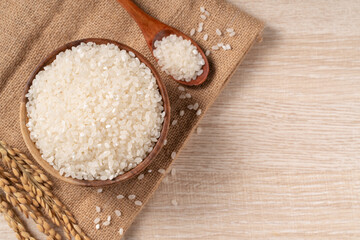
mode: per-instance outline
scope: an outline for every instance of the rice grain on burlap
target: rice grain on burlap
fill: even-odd
[[[170,156],[173,151],[179,152],[185,142],[203,114],[199,117],[195,115],[195,111],[190,111],[186,109],[186,105],[198,102],[203,113],[212,104],[247,52],[259,36],[263,28],[263,24],[257,20],[242,12],[232,5],[221,0],[196,1],[192,0],[136,0],[137,4],[151,15],[187,33],[201,22],[199,8],[204,5],[211,14],[204,22],[204,33],[196,33],[194,37],[204,49],[209,49],[219,42],[230,43],[234,50],[228,51],[219,50],[212,52],[209,58],[211,65],[211,72],[208,80],[203,86],[188,88],[193,98],[184,100],[179,99],[178,84],[162,73],[161,76],[166,85],[170,98],[172,110],[172,119],[178,118],[180,123],[171,127],[168,138],[168,143],[151,166],[153,173],[145,173],[145,178],[140,181],[135,179],[105,188],[102,194],[98,194],[96,189],[74,186],[52,179],[55,183],[55,192],[72,211],[82,227],[92,239],[119,239],[118,230],[122,226],[126,231],[142,208],[127,199],[117,200],[116,197],[119,193],[124,195],[135,194],[136,198],[146,203],[161,181],[163,176],[156,170],[160,168],[168,168],[172,161]],[[156,65],[141,33],[136,24],[115,0],[100,0],[96,1],[80,0],[58,0],[16,1],[4,0],[0,3],[0,139],[7,141],[12,146],[20,149],[30,156],[22,139],[18,122],[20,97],[28,77],[40,60],[53,50],[67,42],[83,38],[95,37],[112,39],[128,45],[136,49],[143,54]],[[98,215],[95,210],[95,204],[103,208],[101,215],[103,219],[117,209],[122,211],[122,218],[113,217],[111,225],[96,232],[93,221]],[[224,33],[227,27],[233,27],[237,33],[235,37],[220,37],[215,34],[215,30],[219,27]],[[185,115],[180,120],[178,112],[182,109],[186,110]],[[203,37],[205,32],[209,34],[209,40],[204,42]]]

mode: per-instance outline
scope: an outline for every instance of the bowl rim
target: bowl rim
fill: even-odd
[[[44,168],[49,174],[58,179],[72,184],[90,187],[99,187],[106,186],[127,180],[137,175],[147,168],[159,153],[163,146],[169,130],[170,120],[170,113],[171,111],[169,97],[166,88],[154,66],[140,53],[134,49],[126,45],[113,40],[101,38],[86,38],[84,39],[76,40],[65,44],[57,48],[48,55],[39,63],[31,74],[26,83],[22,96],[20,104],[20,126],[22,135],[26,145],[32,156],[40,166]],[[145,158],[142,162],[132,169],[118,176],[111,180],[81,180],[70,177],[63,176],[56,170],[45,160],[41,156],[40,152],[37,148],[35,144],[30,138],[30,134],[26,124],[28,122],[28,118],[26,109],[27,97],[25,96],[32,84],[32,82],[36,75],[46,66],[53,62],[59,53],[78,45],[82,43],[87,43],[92,41],[96,44],[105,44],[110,43],[118,46],[121,50],[132,51],[138,59],[148,67],[152,72],[155,78],[161,95],[163,99],[163,104],[165,115],[160,136],[153,149]]]

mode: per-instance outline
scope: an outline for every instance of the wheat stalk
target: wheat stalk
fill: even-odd
[[[9,226],[13,229],[16,234],[16,237],[20,240],[37,240],[31,236],[31,235],[26,229],[23,223],[16,213],[13,210],[9,202],[6,200],[1,196],[0,197],[0,210],[4,215],[5,220],[7,221]]]
[[[42,215],[40,211],[35,207],[26,199],[25,195],[21,192],[9,182],[9,180],[4,177],[3,173],[0,173],[0,187],[4,192],[7,200],[15,207],[27,217],[31,217],[37,225],[38,230],[48,236],[48,239],[52,239],[61,240],[61,236],[53,229],[47,221]]]
[[[78,225],[74,217],[62,202],[55,196],[51,192],[52,183],[46,176],[43,171],[33,164],[31,160],[27,158],[25,154],[21,153],[18,149],[12,149],[4,142],[0,140],[0,153],[6,166],[10,169],[15,177],[20,178],[21,183],[25,191],[29,192],[30,196],[35,199],[49,217],[54,224],[58,226],[63,226],[65,236],[69,239],[71,239],[71,235],[77,240],[90,240]]]

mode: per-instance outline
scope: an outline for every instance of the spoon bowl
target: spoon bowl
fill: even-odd
[[[202,69],[203,73],[194,80],[188,82],[175,79],[171,76],[174,80],[181,84],[185,85],[190,86],[200,85],[206,80],[209,73],[209,63],[206,56],[204,52],[196,42],[191,38],[189,36],[178,30],[165,24],[158,20],[150,16],[141,9],[134,3],[130,0],[117,0],[123,7],[131,16],[139,26],[143,34],[149,48],[152,54],[155,47],[154,45],[155,41],[159,41],[168,36],[174,34],[183,38],[183,39],[190,40],[192,44],[196,47],[198,51],[201,55],[205,62],[205,63]],[[158,61],[155,56],[153,57]]]
[[[50,53],[35,69],[29,78],[22,96],[20,107],[20,122],[21,132],[26,145],[34,159],[50,174],[54,177],[66,182],[77,185],[93,187],[100,187],[110,185],[118,182],[127,180],[137,175],[141,172],[153,161],[160,151],[164,144],[169,129],[170,119],[170,104],[167,92],[165,86],[162,82],[159,75],[156,70],[145,57],[135,50],[125,45],[112,40],[95,38],[89,38],[71,42],[66,44]],[[59,172],[52,167],[47,161],[42,158],[39,150],[31,139],[30,137],[30,133],[26,125],[28,121],[26,106],[28,100],[26,96],[36,75],[48,65],[51,64],[59,53],[71,48],[87,42],[92,42],[98,44],[113,44],[119,47],[119,49],[133,52],[139,60],[147,66],[152,72],[156,80],[158,87],[163,100],[163,105],[165,113],[165,116],[160,136],[152,151],[148,154],[144,160],[134,168],[118,176],[111,180],[79,180],[74,178],[61,176]]]

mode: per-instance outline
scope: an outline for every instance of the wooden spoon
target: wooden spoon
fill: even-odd
[[[29,78],[22,96],[20,107],[20,126],[22,135],[26,145],[34,159],[51,175],[61,180],[72,184],[84,186],[95,187],[105,186],[129,179],[137,175],[145,169],[155,158],[163,147],[169,129],[170,119],[170,104],[167,92],[165,86],[162,82],[159,75],[156,70],[146,58],[135,50],[125,45],[112,40],[96,38],[89,38],[71,42],[64,45],[55,50],[39,63]],[[133,52],[140,61],[150,68],[155,77],[161,94],[163,99],[163,104],[165,113],[165,117],[159,139],[158,140],[153,149],[146,157],[143,161],[134,168],[116,177],[112,180],[79,180],[74,178],[62,176],[45,160],[41,156],[40,152],[33,141],[31,140],[29,131],[26,125],[29,120],[27,116],[26,105],[28,100],[26,96],[36,75],[48,65],[52,63],[58,54],[82,43],[87,43],[89,42],[93,42],[97,44],[106,44],[110,43],[116,45],[121,49]]]
[[[203,69],[203,73],[194,80],[189,81],[191,82],[180,81],[173,78],[176,81],[181,84],[190,86],[199,85],[203,83],[206,79],[208,75],[209,71],[209,64],[206,56],[203,51],[194,40],[180,31],[167,25],[152,17],[147,14],[142,10],[135,4],[130,0],[117,0],[123,7],[131,16],[136,22],[140,28],[144,36],[148,46],[151,52],[155,49],[154,45],[155,41],[159,40],[172,34],[179,36],[181,36],[185,39],[190,40],[194,46],[196,46],[198,51],[202,56],[205,62],[205,64],[202,69]]]

